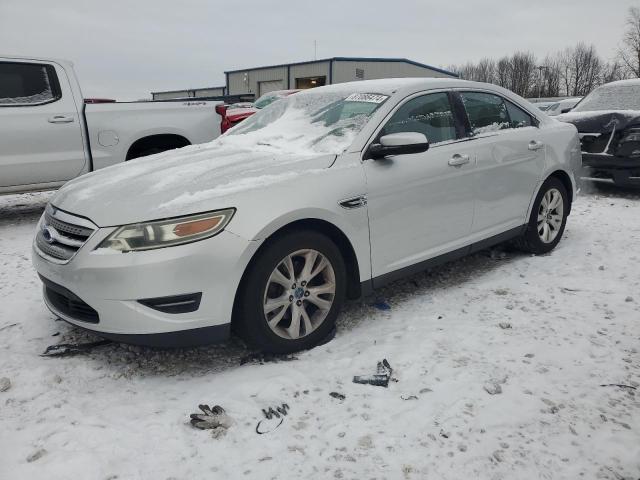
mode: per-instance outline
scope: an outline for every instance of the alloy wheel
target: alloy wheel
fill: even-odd
[[[272,272],[267,282],[264,294],[264,302],[263,306],[265,319],[271,330],[280,337],[293,340],[307,336],[314,331],[324,322],[332,307],[336,292],[336,279],[334,269],[327,257],[314,249],[303,249],[291,253],[281,260]]]
[[[552,188],[546,192],[541,201],[539,208],[537,220],[537,229],[540,240],[545,243],[552,243],[558,235],[562,226],[564,215],[564,203],[562,195],[558,189]]]

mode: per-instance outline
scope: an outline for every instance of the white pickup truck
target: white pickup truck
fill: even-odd
[[[220,135],[221,116],[216,111],[216,105],[222,103],[196,99],[187,101],[153,101],[92,103],[84,100],[71,62],[58,60],[0,56],[0,194],[57,188],[69,180],[85,173],[135,158],[187,145],[208,142]]]

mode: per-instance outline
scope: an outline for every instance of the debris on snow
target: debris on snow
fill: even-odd
[[[415,395],[407,395],[409,396],[402,395],[400,398],[403,400],[418,400],[418,397]]]
[[[501,322],[497,325],[502,329],[511,329],[512,327],[512,325],[508,322]]]
[[[99,341],[76,344],[59,344],[48,346],[41,356],[48,357],[71,356],[84,353],[88,353],[95,348],[113,343],[111,340],[104,339]]]
[[[257,352],[248,354],[240,359],[240,366],[249,363],[254,363],[262,365],[266,363],[285,361],[292,361],[299,359],[297,357],[291,354],[280,354]]]
[[[262,409],[265,419],[260,420],[257,424],[255,430],[257,434],[263,434],[268,433],[274,430],[279,427],[283,423],[284,419],[288,412],[290,408],[288,404],[282,403],[283,404],[274,410],[271,406],[268,410]],[[279,421],[274,426],[274,422],[269,422],[272,420],[276,420],[279,419]],[[269,424],[273,425],[270,429],[268,426]],[[266,428],[260,428],[265,426],[266,424]]]
[[[194,413],[190,415],[190,424],[196,428],[203,430],[211,430],[212,435],[214,438],[218,438],[226,433],[233,423],[233,420],[229,417],[221,406],[217,405],[212,408],[205,404],[197,407],[204,413]]]
[[[633,386],[629,385],[621,384],[602,384],[599,386],[604,387],[613,387],[626,388],[636,390],[637,388]]]
[[[46,450],[41,448],[35,452],[29,455],[26,459],[27,462],[30,463],[37,461],[39,459],[44,456],[47,452]]]
[[[483,387],[490,395],[502,394],[502,388],[499,382],[495,381],[489,381],[491,382],[486,382]]]
[[[373,375],[359,376],[353,376],[353,383],[364,384],[371,384],[369,385],[388,387],[389,381],[391,377],[393,370],[387,360],[383,359],[382,361],[378,362],[377,367],[377,373]]]
[[[6,377],[2,377],[1,379],[0,377],[0,392],[4,392],[8,391],[11,387],[11,383],[10,379]]]
[[[384,300],[377,300],[377,301],[373,303],[373,306],[380,310],[385,311],[387,311],[391,309],[391,306]]]
[[[633,297],[632,296],[628,296],[625,298],[625,302],[629,303],[634,301]]]
[[[497,450],[493,452],[492,457],[498,462],[503,462],[504,460],[504,452],[501,450]]]
[[[346,397],[345,395],[337,392],[330,392],[330,396],[341,401],[345,399]]]

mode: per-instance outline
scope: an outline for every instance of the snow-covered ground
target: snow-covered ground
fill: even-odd
[[[39,356],[49,344],[93,339],[54,318],[42,305],[39,282],[30,264],[30,244],[34,225],[50,194],[0,197],[0,376],[9,378],[12,386],[0,394],[0,479],[212,479],[216,478],[479,479],[636,479],[640,477],[640,389],[600,385],[617,383],[640,388],[640,195],[611,191],[583,196],[576,203],[563,241],[550,256],[533,257],[510,251],[479,254],[394,284],[378,293],[392,308],[380,311],[371,298],[351,303],[340,318],[338,334],[332,342],[287,361],[239,364],[247,352],[238,340],[221,346],[175,351],[161,351],[111,344],[74,357],[47,358]],[[202,403],[222,405],[236,423],[220,438],[190,427],[188,417]],[[353,375],[373,373],[377,360],[389,360],[397,380],[385,388],[351,383]],[[286,402],[291,409],[280,427],[265,435],[255,434],[263,410]],[[330,396],[331,391],[346,395],[343,401]]]

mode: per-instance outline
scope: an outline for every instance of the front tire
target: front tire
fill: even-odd
[[[516,241],[516,245],[521,249],[527,252],[537,254],[545,254],[554,249],[561,239],[565,228],[570,206],[570,202],[566,188],[560,180],[554,177],[550,177],[542,185],[534,203],[525,233]]]
[[[346,287],[346,269],[340,250],[328,237],[313,231],[290,232],[266,246],[252,264],[241,286],[233,322],[235,330],[249,345],[265,352],[276,353],[289,353],[313,347],[327,337],[333,328],[345,297]]]

